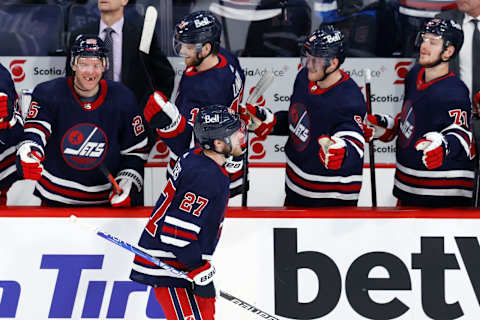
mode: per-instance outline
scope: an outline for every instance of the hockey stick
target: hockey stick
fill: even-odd
[[[115,193],[119,195],[123,193],[123,191],[116,181],[113,176],[103,163],[102,162],[99,166],[100,169],[105,176],[112,185],[115,192]]]
[[[144,55],[148,55],[150,51],[151,44],[153,37],[156,23],[158,14],[156,8],[152,6],[148,6],[145,13],[144,22],[142,30],[141,38],[139,46],[140,58],[142,65],[145,70],[147,77],[148,82],[153,94],[155,90],[152,79],[149,73],[144,60]]]
[[[259,99],[271,85],[273,83],[274,77],[273,73],[269,71],[266,71],[258,82],[256,83],[254,91],[251,93],[247,99],[246,103],[248,104],[252,104]]]
[[[370,173],[371,189],[372,207],[377,207],[376,186],[375,164],[374,153],[374,144],[373,139],[369,142],[369,155]],[[371,94],[371,86],[370,84],[371,80],[371,76],[370,69],[364,69],[365,74],[366,98],[367,114],[372,115]]]
[[[116,245],[121,247],[147,260],[168,271],[176,276],[192,282],[193,280],[188,277],[185,272],[179,270],[163,262],[159,259],[150,255],[139,248],[124,241],[115,236],[102,231],[100,229],[86,223],[80,221],[75,215],[70,215],[70,221],[92,232]],[[225,299],[237,305],[246,310],[256,314],[264,319],[271,320],[279,320],[279,319],[232,295],[221,290],[220,291],[220,296]]]
[[[246,101],[247,104],[252,104],[256,102],[264,93],[271,85],[273,83],[274,77],[273,73],[267,70],[260,79],[255,85],[255,89],[253,91],[249,96]],[[249,146],[248,131],[247,134],[247,147],[245,151],[244,158],[244,163],[243,179],[242,202],[242,206],[247,206],[248,194],[248,150]]]
[[[480,92],[474,96],[473,103],[473,109],[474,111],[471,120],[471,128],[475,146],[475,152],[476,154],[474,160],[474,186],[472,199],[472,203],[473,207],[477,208],[479,207],[480,197],[480,162],[480,115],[478,114],[480,107]]]

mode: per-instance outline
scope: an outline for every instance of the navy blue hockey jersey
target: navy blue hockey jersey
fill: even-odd
[[[13,183],[19,179],[19,177],[16,172],[15,160],[16,148],[17,143],[20,141],[23,135],[23,121],[20,114],[14,111],[13,117],[5,120],[10,122],[11,127],[0,131],[0,192],[5,192]],[[9,72],[4,66],[0,64],[0,92],[7,94],[10,103],[17,100],[17,95],[13,81]]]
[[[98,98],[90,103],[80,101],[72,86],[72,77],[55,79],[37,85],[32,95],[32,100],[25,124],[25,140],[31,140],[43,147],[45,156],[41,180],[37,182],[34,194],[40,197],[43,203],[50,205],[75,205],[79,206],[108,204],[108,195],[113,187],[101,171],[101,166],[106,167],[115,177],[121,172],[133,177],[142,187],[143,183],[143,169],[147,156],[147,138],[141,117],[133,93],[119,82],[101,80]]]
[[[240,66],[238,59],[226,50],[221,49],[219,55],[219,63],[214,67],[205,71],[197,72],[193,66],[187,67],[182,76],[177,92],[175,104],[178,108],[181,115],[185,118],[187,125],[180,131],[164,133],[160,130],[157,131],[162,139],[169,147],[171,151],[167,174],[171,175],[173,167],[179,155],[192,147],[193,125],[196,115],[200,107],[216,104],[220,104],[229,107],[236,108],[242,99],[245,76],[243,71]],[[232,176],[232,181],[231,190],[243,184],[242,176],[242,172],[238,172]]]
[[[174,167],[172,174],[158,200],[139,241],[139,245],[144,251],[181,270],[187,270],[201,265],[203,260],[210,260],[219,240],[229,195],[229,178],[226,171],[210,158],[204,155],[200,148],[195,148],[181,156]],[[192,287],[190,282],[171,274],[167,271],[136,255],[134,260],[133,269],[130,276],[132,280],[153,286]]]
[[[393,193],[399,200],[416,199],[427,199],[431,197],[464,197],[471,198],[473,187],[473,162],[470,157],[471,139],[470,127],[471,107],[468,89],[460,79],[452,73],[428,82],[424,81],[425,69],[417,65],[411,69],[406,78],[405,87],[405,97],[400,119],[398,137],[396,143],[396,168]],[[449,152],[445,158],[442,166],[429,171],[422,162],[423,152],[415,150],[415,143],[427,133],[432,131],[442,133],[448,142]]]
[[[308,80],[308,70],[304,67],[298,74],[295,81],[293,93],[291,97],[288,117],[289,135],[285,148],[287,161],[286,174],[286,191],[310,199],[334,199],[354,201],[358,200],[362,182],[363,158],[365,141],[361,127],[362,120],[366,113],[366,106],[364,98],[357,84],[345,73],[340,69],[343,78],[329,88],[321,89],[315,83]],[[344,139],[347,145],[344,161],[339,170],[327,170],[318,157],[320,147],[317,140],[321,135],[334,136]]]

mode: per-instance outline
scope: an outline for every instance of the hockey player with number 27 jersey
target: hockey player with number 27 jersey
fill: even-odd
[[[154,287],[155,294],[168,320],[181,320],[185,319],[200,320],[214,320],[215,289],[212,281],[215,271],[211,259],[219,239],[229,195],[229,177],[223,166],[227,156],[241,156],[246,148],[245,127],[238,115],[224,106],[215,105],[201,108],[195,121],[194,130],[200,146],[189,151],[180,156],[140,238],[139,245],[143,250],[176,268],[187,272],[193,283],[177,276],[138,256],[135,256],[131,279]]]

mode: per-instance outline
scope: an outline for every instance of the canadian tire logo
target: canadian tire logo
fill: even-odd
[[[250,160],[256,160],[264,158],[266,154],[266,151],[264,147],[262,142],[266,140],[266,136],[264,137],[255,137],[251,140],[250,145],[251,151],[252,153],[249,157]]]
[[[405,82],[405,78],[407,74],[413,63],[413,61],[403,61],[397,63],[394,68],[397,75],[397,80],[394,81],[393,84],[404,84]]]
[[[26,76],[25,71],[24,73],[23,64],[27,61],[24,59],[22,60],[12,60],[9,65],[11,74],[12,74],[12,78],[14,82],[20,82],[24,80]]]
[[[163,141],[159,140],[154,147],[152,152],[153,154],[153,159],[158,160],[168,159],[169,153],[170,153],[168,147]]]

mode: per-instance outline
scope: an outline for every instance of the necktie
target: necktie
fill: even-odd
[[[114,31],[112,28],[108,27],[103,31],[106,33],[104,43],[105,47],[108,51],[109,68],[104,72],[104,79],[109,80],[113,80],[113,63],[114,65],[113,58],[113,47],[112,34]]]
[[[473,40],[472,45],[472,97],[480,91],[480,32],[477,26],[478,20],[474,19],[470,21],[474,24]]]

